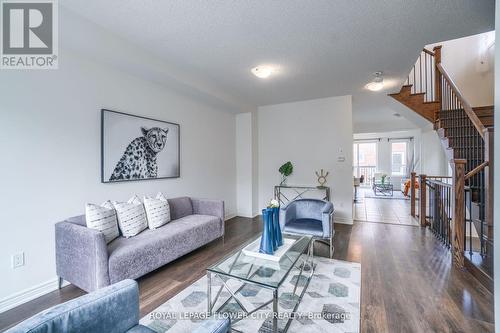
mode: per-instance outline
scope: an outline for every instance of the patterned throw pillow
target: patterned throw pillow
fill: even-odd
[[[133,196],[128,202],[113,202],[117,215],[118,221],[118,225],[124,237],[129,238],[138,234],[142,231],[147,228],[147,223],[146,216],[143,204],[137,196]]]
[[[170,215],[170,209],[169,204],[167,200],[160,191],[155,198],[144,196],[144,205],[146,213],[148,224],[149,229],[156,229],[167,223],[171,220]]]
[[[86,224],[88,228],[94,229],[102,232],[107,243],[109,243],[113,240],[119,236],[119,231],[117,223],[117,217],[116,212],[113,206],[110,201],[106,201],[106,202],[99,206],[94,204],[87,203],[85,208]]]

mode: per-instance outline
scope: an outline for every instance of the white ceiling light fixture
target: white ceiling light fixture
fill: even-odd
[[[258,77],[258,78],[265,79],[269,77],[277,72],[277,69],[273,67],[265,65],[261,65],[251,69],[251,71],[254,75]]]
[[[384,88],[384,83],[382,74],[384,74],[380,71],[373,73],[374,77],[374,79],[364,87],[372,91],[378,91]]]

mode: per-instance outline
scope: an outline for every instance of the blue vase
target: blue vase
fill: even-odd
[[[283,245],[283,241],[282,234],[279,221],[279,207],[274,207],[276,208],[272,208],[273,217],[274,239],[277,246],[278,247],[279,247]]]
[[[263,229],[259,251],[261,253],[273,255],[274,251],[272,233],[272,212],[268,209],[262,209],[262,215],[264,226],[263,224]]]

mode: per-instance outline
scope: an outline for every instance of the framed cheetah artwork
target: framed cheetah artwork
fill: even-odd
[[[180,176],[180,124],[114,111],[101,109],[101,182],[105,183],[154,179],[176,178]]]

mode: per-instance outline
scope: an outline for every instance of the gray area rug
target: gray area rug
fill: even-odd
[[[361,267],[359,263],[355,263],[319,257],[314,257],[315,271],[287,332],[359,332],[360,314],[360,297]],[[168,332],[190,332],[197,327],[207,314],[207,280],[205,275],[139,321],[158,333]],[[270,317],[271,305],[267,306],[233,325],[234,330],[244,332],[269,332],[272,322]],[[279,311],[290,317],[292,311],[295,304],[294,300],[293,289],[299,275],[298,269],[291,272],[279,290]],[[243,305],[249,308],[256,307],[273,298],[270,290],[247,284],[237,294]],[[227,315],[233,315],[242,314],[241,307],[232,299],[223,306],[221,312]],[[224,289],[221,294],[220,301],[215,305],[217,309],[231,295]],[[296,294],[300,294],[307,280],[304,276],[299,280]],[[241,285],[238,281],[228,280],[231,290],[237,290]],[[286,323],[286,319],[281,319],[278,324],[281,333]],[[217,279],[213,277],[214,284],[219,286],[223,284]],[[211,292],[213,298],[219,288],[214,287]],[[306,265],[305,270],[311,269]]]

